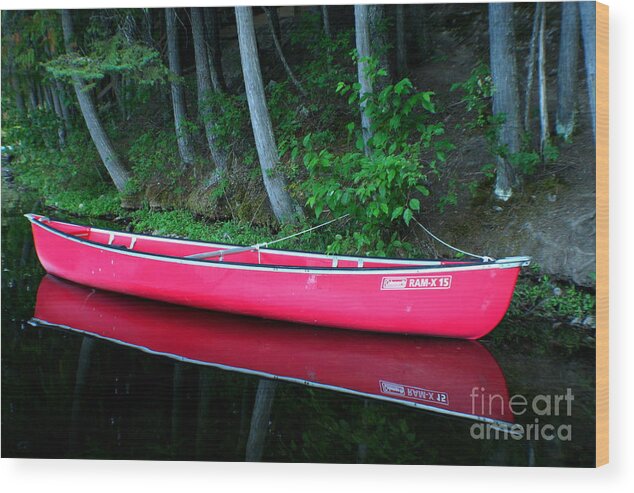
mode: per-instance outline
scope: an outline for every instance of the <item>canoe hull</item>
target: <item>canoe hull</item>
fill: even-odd
[[[476,339],[488,333],[501,321],[510,303],[521,263],[516,263],[428,269],[304,269],[197,261],[119,249],[74,238],[31,219],[36,250],[46,271],[61,278],[92,287],[165,302],[212,310],[308,324],[362,330]]]

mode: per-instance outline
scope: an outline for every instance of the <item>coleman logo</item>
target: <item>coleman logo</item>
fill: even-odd
[[[450,289],[451,287],[452,276],[448,275],[443,276],[424,276],[402,277],[382,277],[381,290],[396,290],[419,289]]]
[[[447,393],[394,383],[380,380],[380,390],[382,394],[403,397],[419,401],[436,404],[447,405],[449,404],[448,395]]]
[[[382,381],[381,379],[380,383],[381,387],[381,392],[385,394],[393,394],[403,396],[405,396],[405,387],[399,384],[395,384],[390,382]]]

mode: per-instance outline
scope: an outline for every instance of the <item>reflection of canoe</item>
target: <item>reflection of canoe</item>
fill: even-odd
[[[370,333],[358,334],[328,329],[318,330],[291,324],[196,310],[147,301],[83,287],[47,275],[40,284],[33,323],[59,326],[176,359],[301,383],[343,392],[396,402],[433,411],[486,421],[513,422],[508,407],[508,391],[503,373],[492,355],[478,342],[375,334]],[[473,403],[471,396],[475,388],[478,396]],[[489,396],[493,396],[493,404],[489,410]]]
[[[93,287],[187,306],[323,326],[465,338],[479,338],[498,325],[508,308],[520,268],[529,262],[528,257],[516,257],[487,262],[479,261],[404,260],[334,256],[252,247],[237,247],[117,232],[59,222],[29,213],[38,255],[45,269],[56,276]]]

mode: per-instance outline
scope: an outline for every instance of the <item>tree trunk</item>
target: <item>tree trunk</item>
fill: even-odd
[[[207,43],[211,81],[216,92],[227,92],[227,87],[222,67],[222,55],[220,41],[220,26],[216,8],[203,8]]]
[[[130,178],[129,174],[120,161],[102,125],[90,94],[84,90],[84,83],[79,77],[73,77],[73,85],[83,117],[92,139],[99,153],[103,163],[118,190],[122,192]],[[75,50],[73,38],[73,30],[71,14],[69,10],[63,9],[61,13],[65,47],[68,54]]]
[[[329,17],[328,6],[326,5],[321,5],[322,20],[324,32],[324,33],[327,37],[331,39],[332,37],[331,27]]]
[[[404,14],[404,5],[400,4],[396,6],[396,48],[397,70],[397,77],[402,78],[406,72],[407,68],[406,46]]]
[[[427,19],[429,12],[428,5],[410,5],[410,7],[414,9],[413,15],[414,19],[416,43],[417,44],[420,55],[422,61],[426,61],[432,51],[432,39],[430,31],[430,24]]]
[[[66,133],[65,122],[63,117],[63,113],[61,107],[61,103],[55,87],[49,87],[48,89],[51,95],[52,100],[55,113],[58,119],[58,137],[60,149],[65,147],[66,139]]]
[[[546,62],[545,43],[546,10],[544,2],[536,3],[540,13],[540,19],[538,59],[539,73],[539,90],[540,112],[540,152],[543,158],[545,149],[549,146],[550,135],[547,98]]]
[[[527,79],[525,93],[524,122],[524,131],[528,133],[530,129],[532,90],[534,77],[536,53],[537,53],[537,42],[539,30],[539,11],[538,4],[536,4],[533,19],[533,25],[531,37],[529,45],[529,52],[527,62]]]
[[[56,93],[58,97],[62,114],[62,117],[67,130],[71,129],[71,117],[69,108],[67,102],[66,96],[66,92],[62,83],[62,82],[55,78],[55,83]]]
[[[24,99],[16,76],[12,74],[10,78],[11,78],[11,83],[14,97],[15,107],[21,117],[26,113],[26,109]]]
[[[378,77],[375,81],[375,90],[379,92],[392,82],[388,54],[388,42],[387,29],[384,5],[374,4],[367,5],[371,56],[377,59],[379,63],[379,68],[385,70],[387,76],[383,77]]]
[[[181,80],[181,67],[178,38],[178,31],[176,23],[176,14],[174,8],[166,8],[165,11],[169,69],[172,74],[171,88],[172,102],[176,134],[180,157],[183,164],[187,166],[192,165],[194,161],[194,155],[189,133],[186,124],[187,115],[186,110],[184,89]]]
[[[275,11],[268,7],[262,7],[264,10],[267,17],[268,25],[273,39],[276,52],[289,78],[301,94],[305,97],[308,97],[300,81],[297,79],[289,65],[284,54],[274,26],[272,13]]]
[[[210,72],[208,64],[207,50],[204,37],[203,13],[201,8],[191,8],[191,19],[197,79],[198,105],[199,114],[204,126],[209,149],[217,170],[223,173],[227,171],[228,164],[226,155],[219,146],[214,127],[214,117],[212,107],[208,99],[212,93],[212,89],[210,77]]]
[[[34,83],[32,79],[29,79],[29,104],[31,108],[32,112],[36,110],[38,106],[38,101],[36,88]]]
[[[576,89],[579,42],[579,17],[578,4],[574,2],[563,2],[562,8],[561,35],[558,68],[558,89],[556,123],[556,134],[568,141],[573,134],[575,122],[575,93]]]
[[[593,134],[596,138],[596,46],[596,6],[594,2],[578,2],[581,24],[581,29],[583,41],[585,60],[586,74],[589,106],[591,122]]]
[[[494,88],[493,99],[493,115],[504,115],[504,121],[500,126],[498,137],[499,144],[506,147],[506,156],[497,156],[497,167],[495,193],[496,197],[501,200],[508,200],[512,195],[512,189],[518,183],[514,170],[507,156],[516,153],[520,150],[520,128],[518,87],[515,49],[515,36],[513,22],[513,3],[489,3],[489,24],[490,46],[491,70]]]
[[[261,461],[263,455],[266,438],[268,433],[268,429],[277,382],[273,380],[269,380],[261,379],[259,382],[252,414],[249,435],[247,443],[245,460],[249,462]]]
[[[369,5],[354,5],[355,19],[355,27],[356,49],[359,57],[357,63],[358,80],[360,85],[360,102],[361,124],[365,153],[368,157],[370,153],[369,141],[372,136],[372,123],[370,118],[365,109],[366,105],[365,96],[373,92],[372,81],[368,73],[368,64],[366,59],[371,56],[370,49]]]
[[[263,10],[268,11],[267,17],[270,17],[270,19],[274,33],[280,43],[282,42],[282,34],[280,22],[277,7],[273,6],[274,7],[262,7]]]
[[[279,158],[265,97],[260,65],[257,55],[257,48],[251,7],[240,7],[236,6],[235,11],[237,24],[240,53],[246,93],[250,112],[251,121],[264,182],[273,212],[279,221],[295,222],[296,216],[301,211],[296,211],[290,196],[287,191],[284,178],[277,170]]]

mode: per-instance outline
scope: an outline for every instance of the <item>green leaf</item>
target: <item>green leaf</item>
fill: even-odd
[[[412,218],[413,218],[413,214],[411,210],[408,208],[404,210],[403,217],[404,221],[409,227],[409,224]]]
[[[418,199],[414,198],[412,198],[409,202],[409,206],[412,210],[417,211],[421,210],[420,209],[420,202]]]

